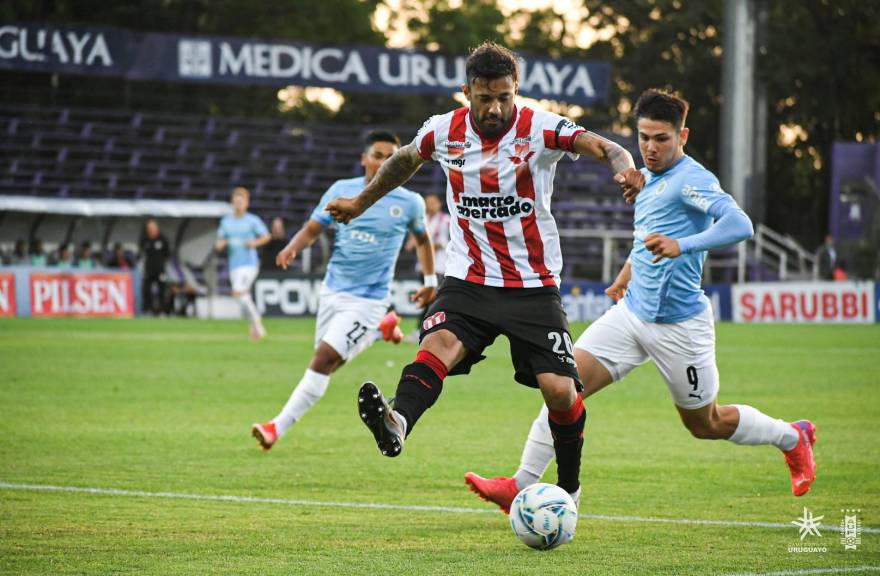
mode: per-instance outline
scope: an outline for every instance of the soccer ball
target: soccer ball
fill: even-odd
[[[577,521],[577,507],[569,494],[558,486],[545,483],[536,483],[520,491],[514,499],[510,509],[509,518],[514,533],[523,543],[532,548],[544,550],[551,549],[569,542],[573,539]]]

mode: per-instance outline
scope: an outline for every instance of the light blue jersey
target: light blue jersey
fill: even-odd
[[[366,298],[381,300],[387,298],[396,263],[403,241],[409,231],[421,236],[425,231],[425,203],[421,196],[401,187],[394,189],[379,200],[359,217],[346,224],[335,223],[325,208],[328,203],[338,197],[351,198],[360,193],[366,184],[364,176],[336,181],[325,193],[310,217],[324,226],[336,226],[336,233],[333,251],[328,266],[325,282],[330,289]]]
[[[647,182],[635,201],[634,242],[630,257],[632,274],[625,297],[628,306],[642,321],[660,323],[676,323],[684,321],[702,312],[709,303],[701,287],[702,267],[707,254],[706,250],[738,242],[750,236],[752,232],[751,222],[731,197],[722,190],[716,177],[689,156],[685,155],[662,174],[642,168]],[[655,256],[644,246],[645,237],[652,233],[659,233],[677,240],[682,253],[678,258],[664,258],[656,264],[652,263]]]
[[[245,213],[240,218],[232,214],[222,217],[218,231],[218,238],[228,241],[228,249],[229,269],[233,270],[240,267],[249,266],[258,266],[259,262],[256,249],[247,247],[247,242],[268,234],[268,229],[259,217],[250,213]]]

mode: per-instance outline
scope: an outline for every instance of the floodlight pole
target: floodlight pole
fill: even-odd
[[[723,25],[722,116],[720,151],[721,184],[748,213],[750,207],[749,196],[750,181],[753,175],[754,167],[753,149],[754,143],[754,63],[755,13],[754,0],[725,0]]]
[[[768,145],[767,134],[767,91],[765,85],[755,74],[756,58],[766,52],[767,8],[762,0],[725,0],[723,27],[722,100],[720,155],[721,185],[750,216],[755,224],[764,224],[766,212],[765,203],[766,158]],[[738,279],[741,283],[745,279],[746,246],[742,243],[739,247]]]

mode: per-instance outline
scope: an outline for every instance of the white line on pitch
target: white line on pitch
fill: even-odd
[[[102,495],[211,501],[246,503],[275,504],[302,506],[315,506],[388,510],[417,511],[469,514],[497,513],[497,510],[490,508],[475,508],[359,502],[342,502],[229,495],[212,495],[170,492],[153,492],[121,489],[12,483],[0,482],[0,489],[79,493]],[[791,523],[751,521],[739,521],[629,516],[596,514],[580,514],[579,518],[607,521],[679,524],[774,528],[792,528]],[[862,527],[862,533],[880,533],[880,528]],[[832,526],[822,526],[823,530],[839,532],[839,528]]]
[[[820,568],[796,570],[790,570],[761,573],[743,573],[727,574],[723,576],[804,576],[818,574],[839,574],[865,572],[880,571],[880,566],[853,566],[851,567],[842,567]]]

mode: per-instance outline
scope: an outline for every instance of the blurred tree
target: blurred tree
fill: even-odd
[[[720,122],[721,34],[719,26],[723,5],[722,0],[708,0],[704,2],[683,2],[679,0],[621,0],[610,4],[596,0],[585,0],[589,11],[588,23],[595,29],[609,28],[615,32],[609,39],[596,41],[584,54],[587,59],[612,61],[612,88],[608,104],[591,112],[590,122],[602,123],[611,128],[633,127],[631,121],[632,105],[643,90],[654,87],[670,89],[680,92],[692,105],[688,120],[691,131],[687,152],[713,171],[718,169],[718,127]]]
[[[250,0],[132,0],[125,2],[108,2],[101,0],[13,0],[0,4],[0,16],[11,20],[57,22],[98,26],[111,26],[140,31],[208,34],[286,39],[308,42],[372,45],[384,45],[384,35],[373,29],[371,19],[379,0],[275,0],[271,2],[256,2]],[[100,78],[81,76],[72,80],[62,79],[63,101],[70,105],[95,105],[95,100],[113,92],[117,105],[133,104],[170,111],[208,114],[273,115],[279,113],[278,88],[257,86],[243,87],[224,87],[196,84],[128,83]],[[299,119],[326,120],[332,116],[320,104],[304,104],[303,109],[292,114]]]
[[[880,136],[880,3],[855,0],[813,0],[809,1],[782,0],[769,3],[768,48],[760,63],[761,76],[767,84],[769,97],[768,204],[768,222],[770,226],[793,234],[810,247],[818,244],[826,232],[828,223],[832,144],[835,140],[876,142]]]
[[[131,0],[124,2],[108,2],[104,0],[10,0],[0,11],[3,16],[20,20],[59,22],[78,24],[113,26],[142,31],[251,36],[331,43],[340,42],[376,45],[384,44],[384,36],[372,28],[371,18],[380,0],[275,0],[271,1],[235,0]]]
[[[767,225],[792,235],[809,247],[817,244],[827,231],[831,144],[836,140],[862,140],[876,142],[880,133],[880,3],[855,0],[782,0],[768,4],[767,49],[758,55],[758,73],[768,92]],[[587,22],[593,29],[614,31],[580,53],[585,59],[612,61],[612,91],[607,105],[590,108],[580,122],[591,127],[603,127],[618,130],[631,125],[631,105],[641,91],[652,86],[678,90],[691,103],[689,153],[713,171],[719,170],[720,123],[723,1],[687,2],[680,0],[619,0],[609,3],[598,0],[584,0],[589,12]],[[544,9],[530,13],[521,40],[514,46],[520,50],[564,56],[575,54],[563,16]]]
[[[409,30],[414,36],[415,45],[454,54],[465,54],[487,40],[509,43],[509,25],[494,0],[471,0],[458,3],[454,8],[449,0],[424,0],[417,2],[408,2],[412,5],[419,5],[417,12],[427,17],[412,17],[408,23]]]

